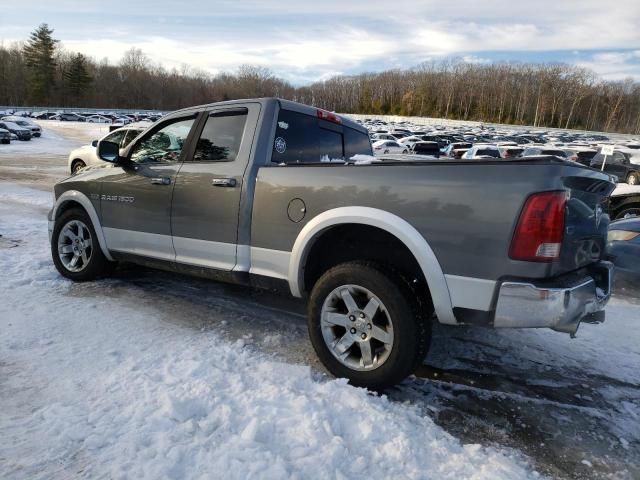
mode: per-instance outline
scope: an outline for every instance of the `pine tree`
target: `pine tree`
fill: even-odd
[[[52,36],[54,30],[49,28],[47,24],[43,23],[32,32],[29,39],[25,45],[23,51],[26,65],[29,71],[29,79],[28,86],[31,100],[36,103],[47,103],[54,83],[55,68],[56,64],[54,58],[54,54],[57,41]]]
[[[93,79],[90,75],[87,68],[88,62],[85,56],[80,53],[76,53],[72,58],[68,68],[63,74],[64,79],[67,84],[67,90],[75,100],[79,99],[93,81]]]

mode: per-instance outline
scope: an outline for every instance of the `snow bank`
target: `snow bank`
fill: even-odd
[[[636,185],[631,185],[623,183],[618,183],[612,194],[612,195],[629,194],[640,194],[640,186]]]
[[[46,220],[38,208],[51,197],[44,193],[0,183],[0,231],[5,237],[24,241],[18,248],[0,249],[0,375],[0,455],[4,475],[43,479],[58,476],[145,478],[368,478],[507,479],[537,477],[517,454],[477,445],[463,445],[410,405],[395,403],[347,385],[343,380],[324,381],[314,376],[308,367],[279,363],[246,347],[242,342],[228,343],[210,331],[197,331],[178,324],[145,298],[128,299],[109,297],[110,280],[81,285],[72,284],[56,274],[49,257]]]
[[[356,154],[349,158],[353,161],[355,165],[368,165],[376,162],[380,162],[382,161],[378,158],[374,156],[361,154]]]

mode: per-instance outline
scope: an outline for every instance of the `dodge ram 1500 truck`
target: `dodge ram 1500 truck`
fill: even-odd
[[[497,327],[546,327],[573,335],[581,322],[601,322],[610,293],[611,264],[603,260],[609,218],[606,204],[614,185],[606,174],[554,157],[467,160],[418,158],[414,155],[374,159],[367,131],[359,124],[330,112],[274,98],[223,102],[174,111],[143,132],[121,152],[118,145],[102,140],[97,151],[104,164],[87,168],[55,185],[55,203],[48,216],[52,256],[59,273],[75,281],[87,281],[105,274],[120,260],[231,282],[268,288],[282,286],[293,296],[307,298],[309,337],[325,367],[336,376],[347,377],[353,384],[378,389],[394,384],[411,374],[428,351],[432,319],[448,325],[470,324]]]

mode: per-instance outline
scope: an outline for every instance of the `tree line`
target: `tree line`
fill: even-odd
[[[630,79],[622,81],[605,81],[590,70],[566,64],[468,63],[456,59],[428,62],[411,69],[335,77],[328,80],[297,87],[262,67],[244,65],[233,72],[214,75],[187,66],[170,70],[152,62],[143,52],[135,47],[126,52],[118,64],[110,64],[106,59],[99,61],[62,48],[48,25],[43,24],[34,30],[26,42],[7,46],[0,45],[0,104],[20,107],[41,106],[172,110],[192,105],[239,98],[276,96],[344,113],[409,115],[547,127],[569,128],[640,134],[640,84]]]

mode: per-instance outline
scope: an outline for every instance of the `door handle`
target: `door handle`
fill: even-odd
[[[154,177],[156,178],[151,178],[151,182],[152,184],[163,185],[170,185],[171,183],[171,178],[169,177]]]
[[[235,178],[216,178],[212,179],[212,186],[223,187],[229,187],[234,188],[237,184],[237,182]]]

